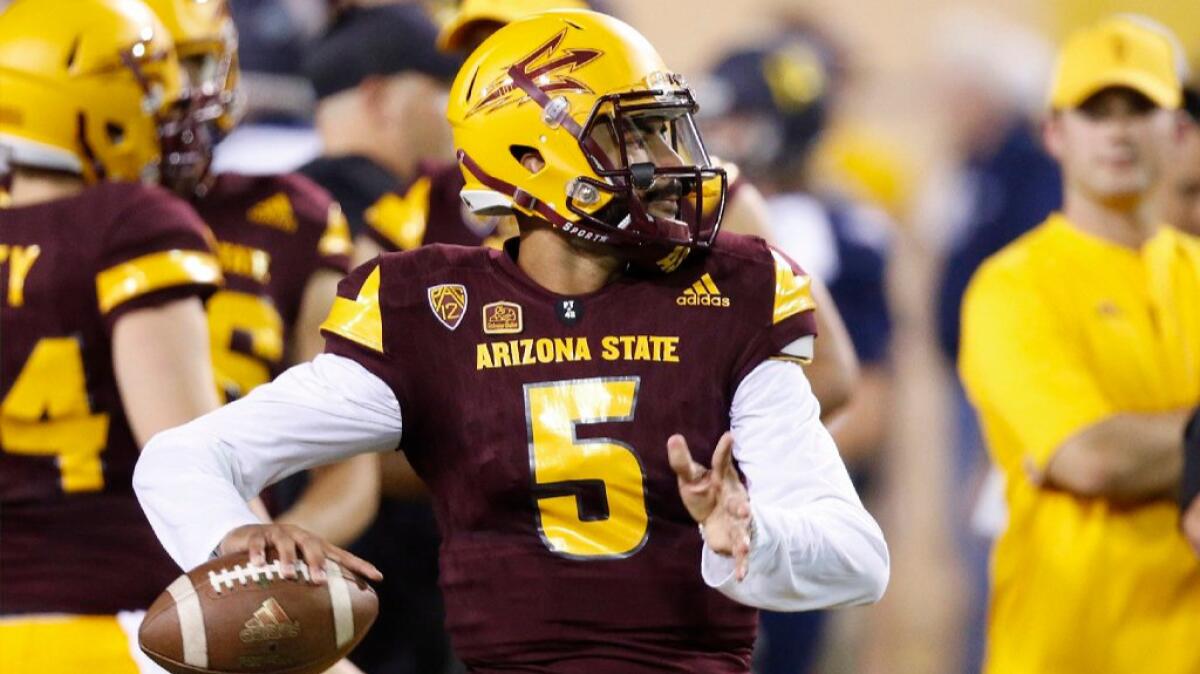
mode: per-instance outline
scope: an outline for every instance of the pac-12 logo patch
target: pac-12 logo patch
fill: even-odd
[[[497,301],[485,305],[482,310],[483,316],[483,330],[485,334],[516,334],[523,331],[523,316],[522,307],[516,303],[505,301]]]
[[[467,308],[468,298],[466,287],[460,284],[441,284],[427,288],[428,299],[431,309],[436,318],[449,330],[455,330],[461,322]]]

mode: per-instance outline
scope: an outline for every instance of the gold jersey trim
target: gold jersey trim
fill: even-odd
[[[811,279],[805,275],[798,275],[794,273],[790,263],[776,251],[771,250],[775,263],[775,288],[773,318],[772,323],[776,324],[796,314],[815,309],[816,305],[811,293]]]
[[[247,212],[247,219],[253,223],[290,233],[294,233],[298,228],[298,222],[290,200],[287,195],[281,192],[273,195],[253,205]]]
[[[180,285],[195,284],[215,285],[221,282],[222,276],[217,259],[209,253],[176,249],[142,256],[101,271],[96,277],[97,296],[101,313],[107,313],[121,304],[151,292]]]
[[[769,357],[768,360],[772,360],[791,363],[804,366],[811,365],[812,359],[803,357],[785,354],[776,354],[776,355]]]
[[[352,244],[348,220],[339,204],[333,202],[328,209],[325,230],[318,244],[318,254],[324,257],[347,255],[352,253]]]
[[[355,300],[339,297],[335,299],[329,315],[323,323],[321,329],[343,337],[380,353],[384,351],[382,332],[381,310],[379,302],[380,270],[377,266],[367,277]]]
[[[425,176],[415,181],[403,197],[388,193],[382,197],[364,213],[364,222],[400,250],[409,250],[419,247],[424,240],[430,208],[431,180]]]

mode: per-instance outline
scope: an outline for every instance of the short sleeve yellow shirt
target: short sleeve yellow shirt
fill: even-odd
[[[1200,404],[1200,241],[1165,226],[1138,251],[1083,233],[1058,213],[989,259],[974,276],[964,300],[960,373],[969,397],[978,411],[991,456],[1005,474],[1009,522],[993,553],[987,674],[1127,674],[1133,672],[1200,673],[1200,563],[1177,530],[1178,509],[1167,500],[1129,508],[1036,487],[1027,476],[1027,467],[1044,468],[1058,446],[1077,432],[1116,413],[1171,411]]]

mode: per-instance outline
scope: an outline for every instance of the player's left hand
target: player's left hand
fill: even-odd
[[[667,442],[669,463],[677,476],[680,495],[689,513],[703,528],[706,543],[715,553],[734,557],[736,578],[741,582],[747,574],[752,530],[751,511],[748,493],[732,464],[732,434],[725,432],[713,453],[711,470],[693,460],[684,436],[676,434],[670,437]]]

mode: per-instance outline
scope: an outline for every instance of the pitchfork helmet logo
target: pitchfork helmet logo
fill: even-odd
[[[559,51],[560,46],[567,34],[565,27],[558,34],[512,65],[506,71],[517,69],[549,96],[558,93],[594,93],[587,85],[569,75],[575,71],[601,57],[604,53],[596,49],[566,49]],[[505,75],[498,78],[484,88],[487,93],[465,114],[468,118],[482,112],[490,112],[512,104],[520,105],[530,100],[529,95],[515,84],[509,76]]]

